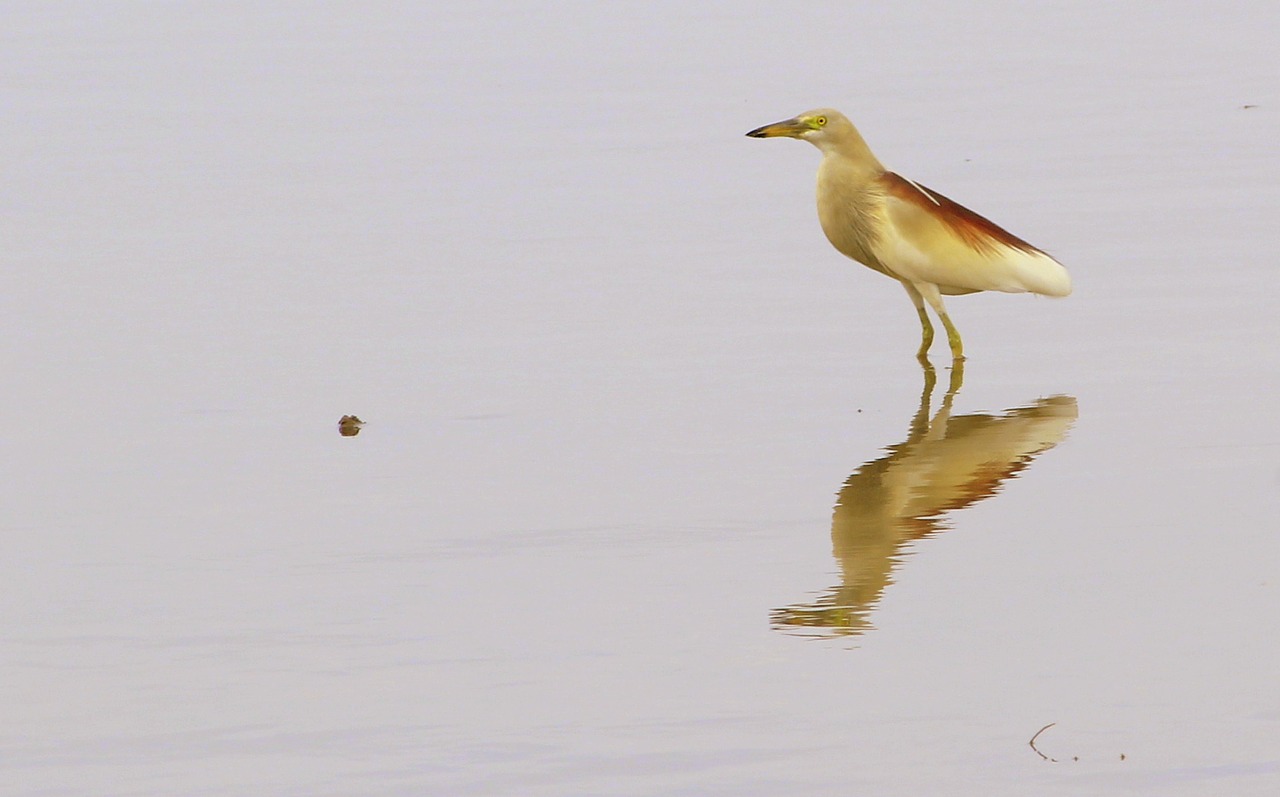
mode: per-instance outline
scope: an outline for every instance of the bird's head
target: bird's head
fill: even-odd
[[[839,111],[824,108],[808,111],[790,119],[763,126],[748,132],[746,136],[759,138],[776,137],[788,137],[807,141],[825,152],[838,146],[843,142],[852,138],[861,139],[851,122]]]
[[[849,119],[838,111],[826,107],[803,113],[791,119],[764,126],[751,131],[745,135],[758,138],[775,137],[789,137],[807,141],[823,152],[824,156],[838,155],[862,166],[870,173],[884,172],[884,168],[868,147],[861,135]]]

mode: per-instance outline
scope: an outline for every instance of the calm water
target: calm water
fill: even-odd
[[[685,3],[320,7],[310,4],[11,3],[0,11],[0,84],[5,101],[0,362],[5,366],[0,582],[0,793],[20,795],[1082,795],[1272,795],[1280,791],[1280,434],[1271,420],[1279,383],[1280,106],[1274,45],[1280,10],[1264,2],[1220,8],[986,5],[956,13],[943,3],[852,6]],[[1078,289],[1067,301],[979,295],[949,301],[970,355],[962,382],[940,362],[935,386],[913,359],[918,322],[899,286],[838,256],[820,236],[811,200],[818,153],[800,142],[747,140],[743,132],[818,104],[845,109],[889,166],[952,196],[1052,252],[1071,269]],[[368,422],[357,437],[337,434],[344,413]]]

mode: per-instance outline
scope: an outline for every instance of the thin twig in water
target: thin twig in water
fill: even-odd
[[[1037,738],[1047,729],[1056,725],[1055,721],[1042,727],[1033,735],[1029,741],[1029,745],[1033,751],[1043,759],[1050,762],[1057,763],[1057,759],[1052,758],[1046,755],[1037,748],[1035,743]]]

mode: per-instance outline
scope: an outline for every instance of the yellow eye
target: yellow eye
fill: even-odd
[[[828,119],[824,116],[820,116],[815,119],[816,126],[821,127],[826,125]]]

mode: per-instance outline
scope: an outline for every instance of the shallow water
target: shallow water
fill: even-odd
[[[942,4],[860,10],[761,4],[565,5],[514,12],[502,4],[320,10],[309,4],[119,5],[13,4],[0,13],[10,155],[2,197],[6,391],[0,682],[0,791],[17,794],[975,794],[1273,795],[1280,786],[1279,543],[1280,437],[1268,419],[1280,376],[1275,224],[1280,198],[1272,6],[1241,4],[1212,18],[1174,7],[1035,10],[996,2],[959,14]],[[962,385],[940,361],[934,389],[913,358],[918,322],[900,288],[829,250],[811,208],[817,153],[799,142],[747,140],[744,131],[824,103],[845,109],[888,165],[967,204],[1055,254],[1072,270],[1077,292],[1066,301],[982,295],[949,300],[970,355]],[[367,422],[356,437],[338,434],[346,413]]]

